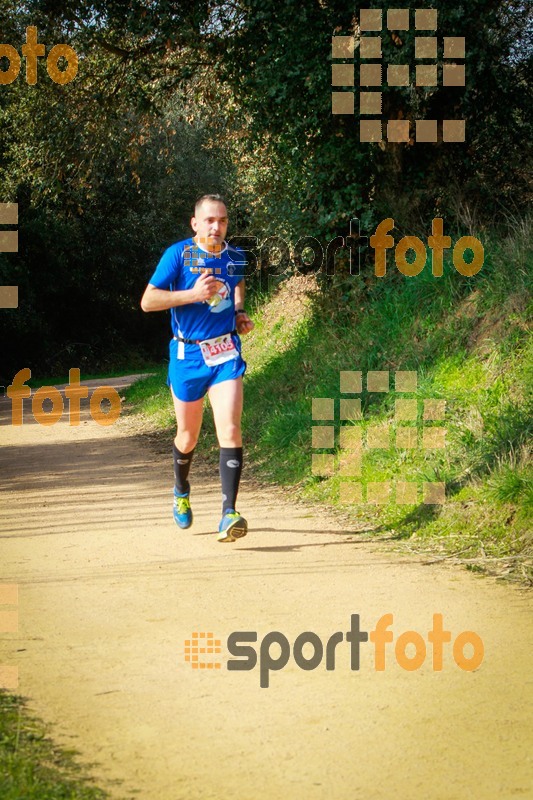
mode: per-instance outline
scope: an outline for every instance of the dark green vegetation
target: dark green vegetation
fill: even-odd
[[[382,280],[337,275],[302,299],[297,277],[285,283],[269,298],[258,300],[254,315],[256,329],[243,345],[249,368],[245,386],[244,434],[249,468],[263,481],[296,488],[299,495],[319,505],[340,505],[362,529],[409,541],[408,547],[460,558],[472,568],[532,582],[533,470],[531,464],[533,357],[528,321],[531,317],[531,230],[525,225],[500,243],[492,242],[484,271],[473,278],[463,278],[447,263],[444,278],[433,278],[428,267],[420,277],[406,278],[394,272]],[[446,483],[446,504],[424,505],[420,493],[417,504],[399,505],[393,501],[381,506],[340,503],[339,470],[329,477],[311,474],[311,426],[334,425],[336,459],[345,456],[339,445],[339,424],[361,426],[361,422],[339,421],[340,392],[339,371],[406,370],[418,372],[418,390],[404,395],[362,392],[363,426],[389,425],[389,448],[364,451],[361,480],[365,483],[406,481]],[[393,445],[398,424],[393,421],[397,397],[446,400],[444,422],[423,422],[419,411],[418,427],[446,427],[446,449],[400,449]],[[164,428],[173,425],[173,414],[163,373],[128,389],[128,398]],[[335,422],[312,422],[312,398],[335,398]],[[205,425],[199,453],[216,463],[216,444],[211,424]]]
[[[143,368],[147,361],[160,358],[165,315],[145,315],[138,309],[141,292],[164,247],[187,234],[190,209],[198,192],[222,190],[228,194],[232,211],[232,234],[253,233],[260,241],[276,232],[293,243],[308,234],[325,241],[347,233],[348,219],[358,216],[366,233],[381,219],[391,215],[402,233],[428,232],[433,216],[444,216],[446,226],[485,237],[493,230],[496,237],[509,212],[519,219],[529,198],[526,183],[530,117],[531,45],[525,1],[471,0],[467,3],[434,2],[439,14],[438,36],[465,36],[467,81],[465,90],[440,87],[383,88],[384,117],[466,118],[466,144],[359,144],[357,117],[331,115],[331,34],[358,34],[352,5],[340,0],[312,0],[306,3],[253,0],[171,3],[162,0],[117,2],[31,0],[24,4],[0,0],[0,39],[20,50],[27,25],[35,25],[48,53],[52,45],[66,41],[79,53],[79,75],[64,87],[51,81],[40,58],[37,86],[26,85],[25,62],[15,83],[0,86],[0,201],[19,202],[19,254],[0,254],[0,283],[20,285],[20,309],[0,312],[0,336],[4,344],[0,384],[6,385],[21,366],[30,366],[36,379],[45,374],[64,374],[73,365],[85,372]],[[383,31],[384,62],[413,64],[413,28],[397,37]]]
[[[109,796],[93,785],[85,776],[84,772],[73,760],[74,753],[55,746],[48,737],[43,724],[25,711],[23,699],[0,691],[0,796],[5,800],[104,800]]]

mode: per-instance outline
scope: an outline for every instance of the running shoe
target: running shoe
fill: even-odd
[[[233,542],[238,539],[244,537],[247,533],[247,522],[239,513],[232,509],[228,509],[224,514],[219,525],[219,530],[217,538],[219,542]]]
[[[192,525],[193,517],[188,494],[180,495],[174,492],[173,516],[176,523],[180,528],[184,529],[188,528]]]

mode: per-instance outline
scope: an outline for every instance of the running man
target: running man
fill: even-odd
[[[223,506],[217,539],[222,542],[232,542],[247,534],[247,521],[235,510],[243,460],[241,420],[243,400],[242,378],[247,364],[242,360],[239,334],[247,334],[255,326],[244,310],[244,254],[239,249],[230,247],[225,241],[228,222],[226,206],[222,196],[207,194],[197,200],[191,223],[195,236],[170,246],[164,253],[142,297],[141,306],[144,311],[170,310],[173,338],[170,343],[170,359],[167,383],[170,387],[177,421],[177,432],[173,445],[175,483],[174,494],[174,520],[180,528],[190,528],[193,518],[190,502],[189,470],[201,428],[204,397],[207,392],[212,407],[220,451],[220,472]]]

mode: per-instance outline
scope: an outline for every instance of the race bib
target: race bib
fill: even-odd
[[[215,366],[226,362],[233,359],[237,358],[238,352],[233,341],[231,333],[221,336],[212,338],[199,343],[205,364],[209,366]]]

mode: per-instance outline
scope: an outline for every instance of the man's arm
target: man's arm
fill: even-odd
[[[217,283],[215,278],[210,274],[206,273],[202,273],[194,285],[191,289],[176,291],[171,291],[158,288],[152,284],[148,284],[141,300],[141,308],[146,312],[167,310],[174,307],[207,300],[215,294],[217,290]]]
[[[254,328],[254,324],[244,311],[245,287],[244,279],[238,283],[235,288],[235,310],[243,312],[236,315],[236,327],[239,334],[242,335],[250,332]]]

